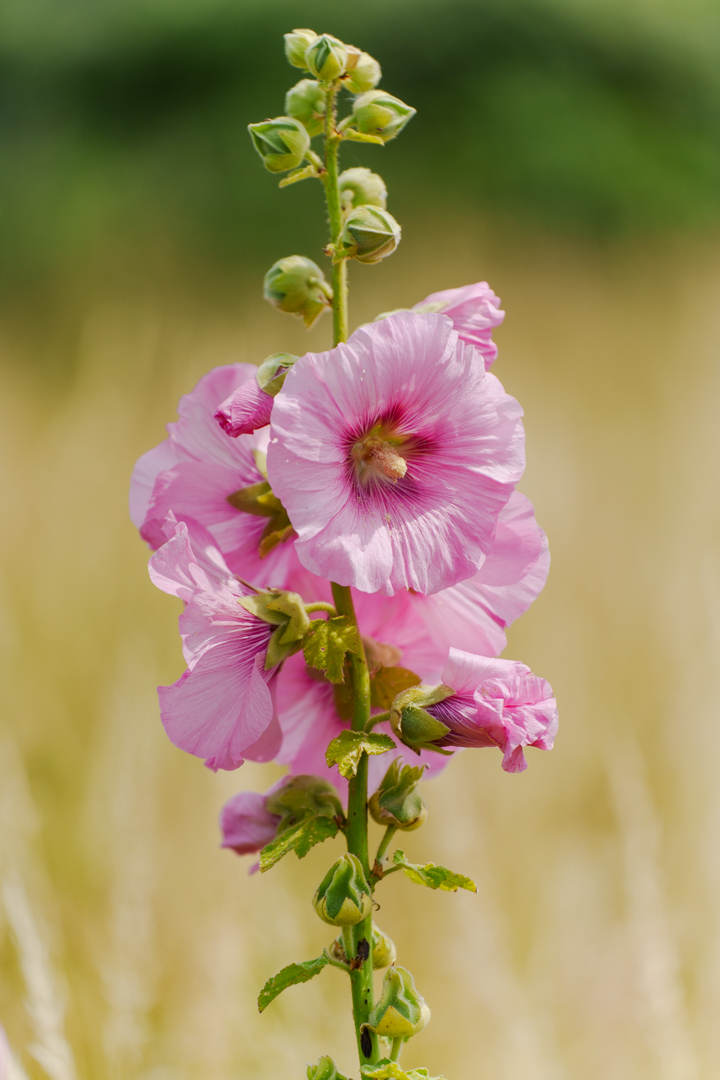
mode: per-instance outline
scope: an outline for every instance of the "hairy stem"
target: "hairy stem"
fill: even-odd
[[[396,1063],[399,1059],[404,1041],[402,1037],[392,1040],[392,1047],[390,1055],[390,1059]]]
[[[338,154],[341,137],[336,130],[337,111],[336,107],[337,87],[329,87],[326,97],[325,135],[325,169],[322,177],[325,189],[332,244],[338,245],[343,224],[338,182]],[[347,340],[348,332],[348,301],[347,260],[343,259],[332,267],[334,345]]]
[[[368,943],[368,957],[350,973],[353,1013],[360,1064],[377,1061],[379,1057],[379,1039],[366,1028],[374,1003],[372,954],[372,915],[357,925],[342,932],[348,961],[356,959],[358,943],[364,940]],[[325,130],[325,169],[323,175],[332,244],[338,244],[343,225],[338,182],[338,152],[341,139],[336,130],[337,112],[336,108],[337,86],[327,90]],[[357,856],[368,880],[370,876],[368,848],[367,784],[368,757],[363,753],[356,774],[349,782],[346,836],[348,851]],[[352,729],[362,731],[370,718],[370,683],[367,663],[358,628],[359,654],[350,654],[350,674],[353,700]],[[348,292],[346,259],[333,265],[332,277],[333,293],[333,337],[335,346],[348,337]],[[337,614],[348,616],[357,628],[357,620],[350,588],[332,582],[332,592]]]

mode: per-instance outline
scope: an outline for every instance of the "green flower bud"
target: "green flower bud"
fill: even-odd
[[[343,811],[335,787],[328,781],[319,777],[308,775],[297,775],[287,777],[278,788],[268,795],[265,806],[267,812],[285,819],[291,819],[290,825],[308,815],[329,817],[342,816]]]
[[[416,110],[384,91],[378,90],[370,90],[355,99],[352,115],[358,130],[364,134],[377,136],[386,142],[397,136],[415,114]]]
[[[260,389],[272,397],[276,396],[282,388],[286,375],[290,369],[299,358],[293,354],[277,353],[269,356],[259,365],[256,376],[256,380]]]
[[[288,116],[284,116],[254,124],[247,125],[256,149],[262,158],[267,169],[274,173],[284,172],[298,167],[303,161],[310,146],[310,137],[307,130],[300,121]]]
[[[290,256],[280,260],[272,266],[265,276],[264,283],[264,297],[281,310],[301,317],[309,329],[323,311],[331,305],[332,291],[319,267],[313,261],[301,256]]]
[[[400,759],[396,759],[390,766],[378,789],[371,798],[369,804],[370,814],[377,823],[386,826],[392,826],[409,831],[419,828],[426,821],[427,811],[424,801],[417,790],[417,786],[423,774],[424,766],[416,768],[408,766],[401,767]]]
[[[426,707],[437,703],[452,695],[455,691],[442,684],[436,687],[416,686],[402,692],[394,699],[390,711],[390,721],[393,731],[404,744],[418,754],[423,749],[435,750],[441,753],[446,753],[434,745],[435,741],[443,738],[449,731],[448,727],[429,713]]]
[[[370,890],[365,878],[361,864],[355,855],[347,853],[336,861],[322,880],[313,899],[313,905],[317,913],[325,922],[338,926],[349,926],[357,924],[371,913],[372,905]]]
[[[376,87],[381,78],[381,69],[379,64],[371,55],[361,51],[353,70],[348,72],[344,85],[351,93],[360,94],[367,92]]]
[[[302,69],[306,69],[305,53],[310,44],[318,37],[314,31],[307,29],[296,29],[284,35],[285,49],[285,53],[288,60],[291,65]]]
[[[348,57],[346,46],[338,39],[331,35],[324,34],[315,38],[308,47],[305,53],[305,65],[315,77],[326,84],[334,81],[344,73]]]
[[[369,1026],[378,1035],[392,1039],[401,1038],[408,1038],[422,1030],[430,1020],[430,1010],[424,1000],[417,992],[411,973],[402,967],[391,967],[384,976],[381,996],[370,1015]]]
[[[395,963],[397,955],[396,947],[390,938],[386,935],[373,923],[372,932],[372,964],[374,969],[379,970]],[[341,963],[347,962],[342,936],[338,936],[330,946],[329,951],[331,957]]]
[[[387,193],[385,184],[381,177],[364,167],[355,167],[343,171],[339,177],[339,187],[341,204],[346,211],[350,210],[361,205],[371,205],[386,209]]]
[[[326,106],[326,98],[325,93],[317,80],[303,79],[288,91],[285,100],[285,108],[287,115],[301,122],[305,127],[311,137],[318,135],[323,131]]]
[[[363,263],[373,263],[378,262],[393,252],[399,244],[401,237],[401,228],[395,219],[383,208],[367,205],[362,205],[352,210],[346,219],[341,235],[341,243],[346,246],[341,254],[354,258]]]
[[[307,1069],[307,1080],[347,1080],[344,1076],[338,1072],[337,1068],[333,1060],[327,1056],[319,1058],[317,1065],[309,1065]]]

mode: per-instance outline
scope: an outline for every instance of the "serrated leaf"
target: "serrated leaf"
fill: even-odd
[[[289,964],[267,981],[261,991],[258,998],[258,1008],[260,1013],[281,993],[290,986],[299,984],[309,981],[322,971],[329,962],[328,958],[324,952],[321,956],[306,962]]]
[[[344,682],[344,659],[347,652],[357,653],[358,649],[357,629],[352,621],[346,616],[337,616],[326,620],[315,620],[304,641],[303,649],[306,662],[309,666],[324,671],[328,680],[335,684]]]
[[[260,854],[260,871],[264,872],[271,868],[282,858],[291,851],[295,851],[298,858],[304,858],[312,847],[319,843],[336,836],[339,828],[334,818],[314,815],[306,818],[280,834],[269,844],[264,847]]]
[[[407,861],[403,852],[399,850],[394,853],[393,863],[401,867],[408,878],[416,883],[430,888],[453,892],[460,888],[473,892],[477,892],[477,888],[474,882],[470,878],[452,871],[445,867],[431,862],[423,865],[413,864]]]
[[[358,765],[362,754],[376,755],[395,749],[396,745],[394,741],[390,736],[375,732],[370,733],[353,731],[345,729],[330,743],[326,752],[326,761],[329,767],[337,765],[342,776],[348,779],[356,774]]]
[[[375,708],[386,710],[390,708],[395,697],[403,691],[421,683],[421,677],[408,669],[397,666],[386,667],[381,666],[370,676],[371,696],[371,705]]]

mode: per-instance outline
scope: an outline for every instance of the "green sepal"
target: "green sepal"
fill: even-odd
[[[274,976],[267,980],[258,997],[258,1010],[262,1013],[267,1006],[281,993],[290,986],[307,982],[320,973],[330,963],[325,952],[321,956],[309,961],[291,964],[285,967]]]
[[[286,777],[280,786],[266,797],[266,811],[283,819],[278,829],[280,833],[307,817],[314,816],[325,816],[343,821],[343,811],[336,789],[330,781],[317,776],[300,774]]]
[[[273,517],[284,510],[282,504],[272,492],[269,481],[264,480],[239,490],[226,497],[226,501],[237,510],[257,516]]]
[[[349,140],[367,143],[385,145],[385,140],[378,136],[363,133],[353,128],[346,128],[343,132],[343,138]]]
[[[390,826],[411,831],[423,825],[427,817],[427,810],[424,802],[417,789],[426,766],[422,765],[418,767],[402,766],[401,759],[395,759],[391,764],[385,776],[369,801],[369,810],[372,817],[377,823],[386,827]]]
[[[325,840],[333,838],[337,835],[339,828],[338,822],[333,818],[323,815],[308,817],[280,834],[269,844],[264,847],[260,854],[260,871],[264,872],[270,869],[289,852],[294,851],[299,859],[304,858],[312,847]]]
[[[280,180],[278,186],[282,188],[308,178],[318,178],[317,169],[313,163],[289,173],[287,176]]]
[[[403,691],[421,683],[421,678],[410,670],[399,666],[385,667],[381,666],[370,675],[371,701],[372,707],[384,710],[389,710],[396,696]]]
[[[258,554],[261,560],[279,544],[284,542],[292,536],[294,532],[293,526],[290,522],[286,512],[283,510],[281,514],[271,519],[263,532],[258,549]]]
[[[430,862],[424,865],[414,864],[407,861],[404,854],[400,849],[393,854],[393,863],[402,868],[406,876],[412,881],[430,888],[444,891],[455,892],[459,888],[476,893],[477,889],[476,884],[468,877],[454,872],[445,867]]]
[[[347,652],[357,653],[359,648],[357,629],[353,622],[346,616],[337,616],[326,620],[314,620],[312,625],[304,640],[303,649],[306,663],[311,667],[324,671],[328,680],[332,683],[342,683],[344,679],[344,660]]]
[[[299,358],[293,354],[283,353],[276,353],[269,356],[259,365],[256,375],[256,380],[259,388],[272,397],[276,396],[282,387],[288,372]],[[267,478],[266,455],[263,455],[264,460],[262,469],[256,459],[259,471]],[[256,455],[258,451],[254,450],[252,454]]]
[[[307,1072],[307,1080],[348,1080],[345,1076],[339,1072],[333,1060],[328,1056],[323,1056],[318,1061],[317,1065],[308,1065]]]
[[[276,627],[268,643],[265,662],[265,670],[269,670],[281,663],[290,655],[300,649],[302,640],[310,627],[310,621],[301,596],[296,593],[278,591],[253,594],[239,598],[240,605],[260,619]]]
[[[342,776],[348,779],[356,774],[359,762],[362,754],[377,755],[395,749],[396,745],[393,739],[387,735],[375,732],[368,733],[349,730],[345,729],[335,738],[330,743],[326,752],[326,761],[329,767],[337,765]]]

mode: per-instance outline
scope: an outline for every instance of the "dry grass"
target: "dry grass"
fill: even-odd
[[[717,559],[718,259],[714,251],[681,249],[598,254],[541,243],[513,247],[464,224],[460,241],[407,240],[392,263],[357,273],[356,318],[416,300],[431,290],[488,275],[509,311],[496,372],[527,409],[529,464],[524,486],[550,536],[554,562],[548,590],[513,632],[509,651],[553,681],[563,722],[554,754],[535,754],[523,777],[505,776],[493,754],[466,754],[427,788],[430,824],[407,840],[408,852],[444,861],[477,878],[478,896],[436,896],[393,878],[386,883],[379,917],[434,1008],[433,1023],[408,1051],[407,1060],[460,1080],[714,1080],[720,1070],[720,861],[717,844],[720,809],[714,762],[720,595]],[[287,961],[315,956],[327,938],[307,902],[331,849],[249,880],[242,863],[217,848],[216,815],[224,799],[240,787],[266,787],[277,774],[272,767],[247,766],[237,774],[213,776],[164,740],[153,689],[182,670],[174,605],[146,580],[146,553],[125,517],[127,480],[135,457],[158,440],[180,394],[213,364],[326,345],[327,327],[308,337],[254,300],[238,310],[231,285],[204,284],[202,294],[177,283],[109,294],[98,285],[68,296],[65,315],[9,318],[2,338],[3,562],[0,632],[3,702],[0,1017],[29,1077],[164,1080],[286,1080],[324,1052],[352,1071],[352,1043],[341,975],[335,971],[279,1000],[260,1018],[253,999],[264,979]]]

